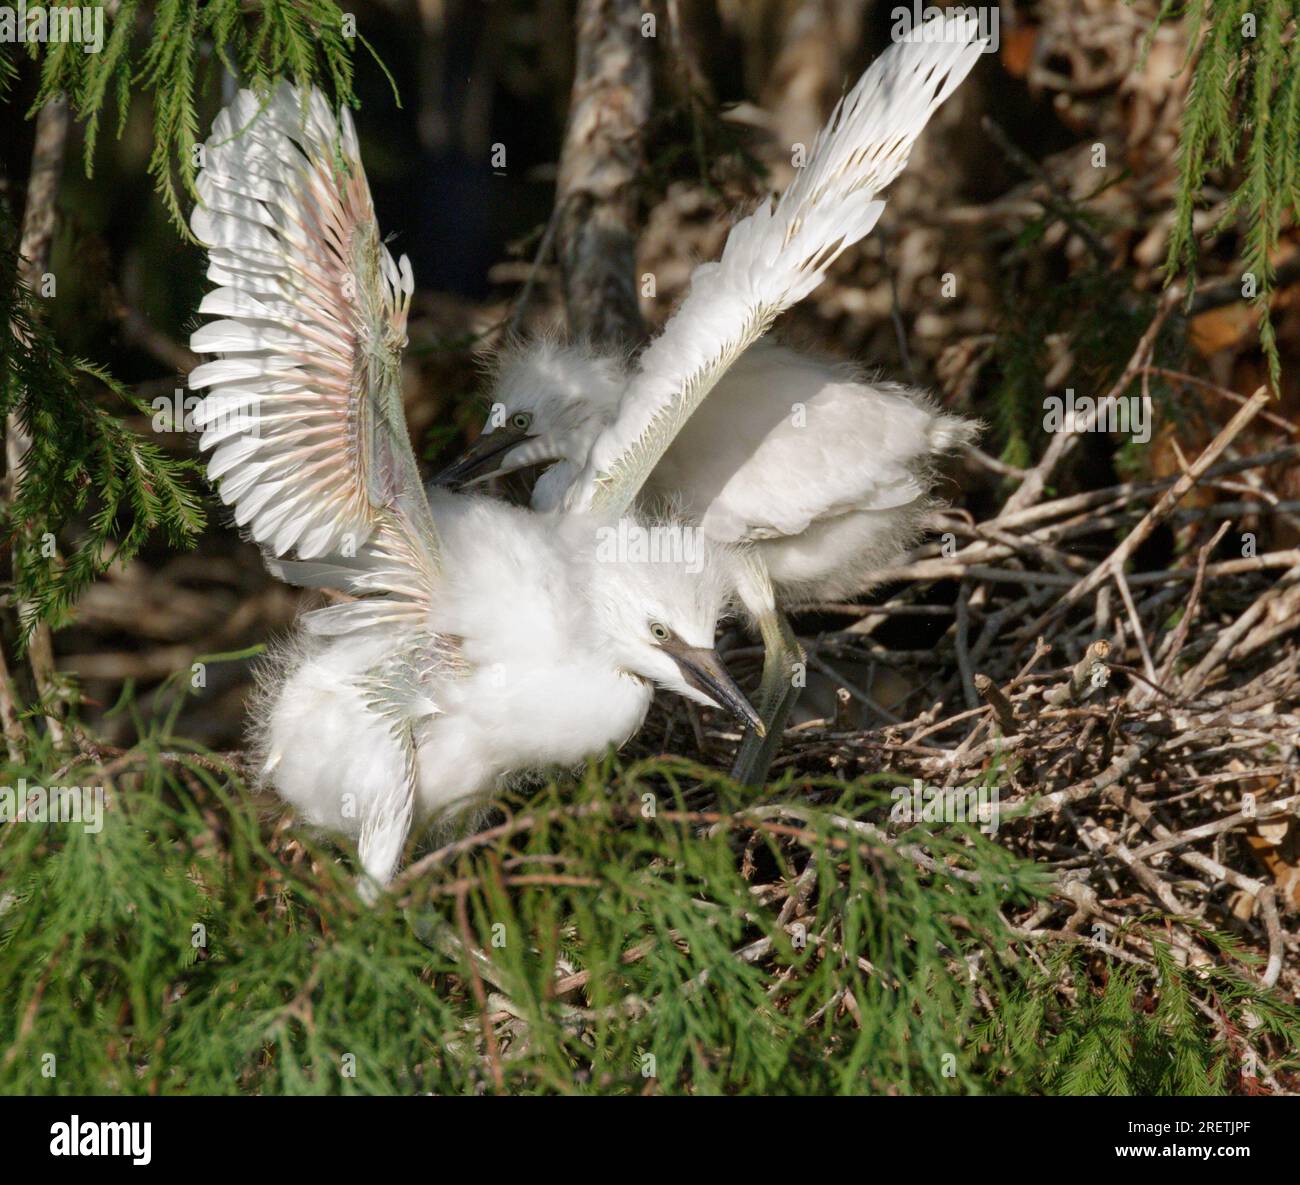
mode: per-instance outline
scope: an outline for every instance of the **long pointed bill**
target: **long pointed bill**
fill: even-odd
[[[505,425],[479,437],[476,442],[464,451],[459,458],[436,475],[433,480],[436,485],[454,487],[467,482],[490,476],[500,468],[506,453],[529,438],[527,432],[509,425]]]
[[[715,704],[751,726],[759,738],[767,735],[764,723],[727,671],[716,651],[701,647],[682,647],[670,651],[688,685],[711,699]]]

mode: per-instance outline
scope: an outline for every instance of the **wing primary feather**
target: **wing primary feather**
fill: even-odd
[[[236,519],[271,558],[293,556],[289,564],[320,560],[344,589],[386,604],[332,617],[334,625],[359,628],[395,620],[414,628],[431,604],[439,566],[438,540],[407,433],[401,398],[401,358],[414,283],[409,260],[394,261],[381,239],[350,115],[344,109],[337,118],[323,95],[283,84],[265,96],[244,90],[217,116],[205,152],[191,228],[209,250],[209,277],[216,285],[199,307],[211,320],[193,333],[192,348],[212,358],[190,373],[190,387],[207,392],[196,413],[201,450],[210,454],[209,473]]]
[[[569,490],[565,505],[569,511],[624,512],[693,411],[740,355],[769,329],[777,316],[816,288],[835,259],[872,230],[885,204],[876,195],[904,169],[912,147],[931,115],[965,77],[984,48],[975,20],[960,15],[924,24],[884,53],[839,103],[815,141],[807,161],[778,202],[767,201],[732,228],[719,261],[697,267],[687,296],[659,337],[642,354],[613,423],[596,438],[582,474]]]

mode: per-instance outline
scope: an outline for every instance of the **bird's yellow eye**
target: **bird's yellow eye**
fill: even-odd
[[[663,624],[656,622],[652,622],[649,627],[652,637],[658,642],[663,642],[668,640],[670,636],[670,630]]]
[[[532,416],[527,413],[520,412],[513,415],[510,422],[513,427],[521,431],[526,431],[531,424]]]

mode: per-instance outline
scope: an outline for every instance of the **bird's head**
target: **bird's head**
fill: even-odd
[[[549,465],[565,459],[581,466],[596,434],[612,419],[626,378],[624,361],[620,357],[596,353],[589,348],[544,339],[505,349],[492,363],[491,409],[480,437],[435,479],[435,484],[453,486],[473,483],[535,465]]]
[[[591,608],[601,641],[612,661],[621,669],[696,702],[726,711],[763,732],[763,723],[727,671],[713,645],[718,624],[729,607],[736,584],[735,557],[731,550],[706,540],[697,527],[670,521],[646,522],[629,517],[597,530],[591,589]]]

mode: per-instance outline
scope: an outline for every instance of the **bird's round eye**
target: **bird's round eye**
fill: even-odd
[[[521,412],[514,414],[511,418],[511,422],[512,426],[519,430],[524,431],[528,429],[531,423],[531,414]]]
[[[658,642],[663,642],[668,640],[670,636],[670,630],[664,625],[657,622],[652,622],[649,627],[652,637]]]

